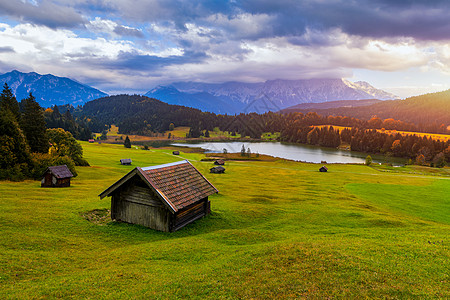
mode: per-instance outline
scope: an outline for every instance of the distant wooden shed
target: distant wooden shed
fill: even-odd
[[[58,166],[54,166],[48,167],[44,173],[43,172],[41,183],[41,187],[69,187],[70,185],[70,180],[73,176],[73,175],[67,166],[68,165],[62,165]]]
[[[178,151],[173,151],[173,155],[178,155],[181,153]]]
[[[328,170],[329,169],[325,166],[323,166],[318,170],[321,172],[327,172]]]
[[[111,195],[111,219],[141,225],[157,230],[168,232],[175,231],[210,213],[210,202],[207,197],[219,192],[188,160],[178,162],[144,168],[136,167],[130,172],[100,194],[100,199]]]
[[[225,172],[225,168],[221,166],[218,166],[214,167],[210,169],[210,173],[223,173]]]
[[[225,161],[220,159],[218,160],[217,160],[213,163],[216,165],[224,165],[225,163]]]
[[[131,159],[120,159],[120,163],[123,165],[131,165],[132,161]]]

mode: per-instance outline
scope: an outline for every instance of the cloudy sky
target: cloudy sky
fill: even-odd
[[[450,0],[265,0],[205,1],[181,0],[0,0],[0,74],[16,69],[23,72],[34,72],[68,77],[110,93],[143,93],[158,85],[178,81],[200,81],[211,82],[238,81],[257,82],[272,79],[346,78],[352,81],[365,81],[402,97],[450,89]]]

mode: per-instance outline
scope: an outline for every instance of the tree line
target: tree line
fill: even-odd
[[[348,116],[363,120],[369,120],[375,115],[382,119],[392,119],[403,120],[402,124],[398,123],[394,129],[399,130],[419,132],[450,134],[450,129],[446,126],[450,124],[450,90],[411,97],[404,100],[399,100],[383,101],[372,105],[356,107],[344,107],[324,109],[320,109],[312,110],[324,116]],[[307,113],[307,111],[301,110],[297,111]]]
[[[6,82],[0,95],[0,179],[6,179],[18,181],[27,178],[39,178],[48,166],[66,164],[76,177],[75,165],[89,165],[87,161],[82,157],[83,152],[81,146],[75,139],[71,133],[59,128],[47,129],[43,108],[37,102],[31,92],[28,97],[18,102]]]
[[[305,115],[297,113],[297,120],[287,124],[285,128],[281,131],[280,138],[281,141],[314,145],[329,147],[338,147],[343,143],[349,146],[350,150],[368,153],[380,154],[397,157],[403,157],[411,160],[410,163],[416,163],[421,165],[428,164],[432,166],[443,167],[445,164],[450,162],[450,140],[445,141],[437,140],[423,136],[412,134],[403,135],[399,133],[391,134],[381,132],[375,129],[368,129],[364,127],[353,126],[352,128],[345,128],[341,130],[336,129],[331,126],[326,126],[320,127],[307,125],[305,121]],[[313,124],[316,125],[326,125],[324,124]]]

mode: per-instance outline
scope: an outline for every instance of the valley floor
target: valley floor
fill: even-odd
[[[450,178],[447,170],[433,174],[424,169],[419,172],[413,167],[376,169],[362,165],[328,165],[328,173],[318,173],[319,165],[285,161],[226,161],[226,174],[209,174],[212,161],[202,161],[203,153],[182,153],[173,157],[171,149],[125,149],[122,145],[82,143],[84,155],[92,167],[78,167],[70,188],[43,189],[38,181],[0,182],[0,299],[35,298],[145,299],[208,298],[212,299],[245,298],[393,298],[450,298],[450,239]],[[95,219],[96,215],[106,214],[110,204],[109,199],[100,200],[98,194],[136,166],[147,166],[189,159],[221,192],[210,197],[212,214],[174,233],[162,233],[140,226]],[[118,161],[123,158],[132,158],[132,166],[122,166]]]

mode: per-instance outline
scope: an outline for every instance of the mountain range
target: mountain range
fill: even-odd
[[[42,75],[34,72],[24,73],[14,70],[13,71],[0,75],[0,83],[2,87],[6,83],[7,83],[15,95],[17,100],[19,101],[27,97],[31,91],[32,93],[38,103],[43,107],[49,107],[55,105],[73,104],[73,106],[82,105],[87,102],[98,98],[108,96],[107,94],[99,90],[77,82],[71,79],[63,77],[58,77],[50,74]]]
[[[277,111],[301,104],[322,103],[334,102],[340,100],[355,100],[370,99],[387,100],[398,99],[398,97],[382,90],[375,88],[366,82],[351,82],[344,79],[319,79],[297,80],[284,80],[279,79],[256,83],[235,82],[215,83],[189,82],[177,82],[167,85],[161,85],[154,88],[144,95],[170,104],[181,105],[221,114],[233,114],[255,112],[261,113],[269,111]],[[14,70],[0,76],[0,85],[7,83],[19,101],[32,93],[41,106],[45,107],[68,104],[75,106],[84,104],[95,99],[108,96],[106,93],[68,78],[55,76],[50,74],[42,75],[34,72],[24,73]],[[332,104],[336,108],[336,103]],[[343,106],[351,105],[347,103]]]
[[[145,96],[155,98],[170,104],[184,105],[211,112],[232,114],[243,112],[255,112],[278,111],[285,108],[304,103],[317,103],[341,100],[351,100],[374,99],[385,100],[400,99],[395,95],[375,88],[366,82],[359,81],[354,83],[343,79],[319,79],[297,80],[284,80],[278,79],[257,83],[229,82],[218,84],[195,82],[178,82],[163,86],[159,86],[147,92]]]

